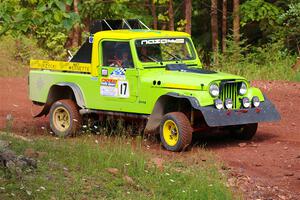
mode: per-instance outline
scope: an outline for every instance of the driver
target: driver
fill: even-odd
[[[125,49],[122,50],[118,52],[119,55],[114,56],[114,61],[110,66],[126,68],[132,67],[133,65],[133,63],[131,57],[129,53],[129,50]]]

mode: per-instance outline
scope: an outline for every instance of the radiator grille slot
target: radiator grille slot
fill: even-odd
[[[233,107],[233,109],[238,109],[240,107],[240,103],[238,101],[238,93],[239,83],[224,83],[221,88],[221,90],[220,97],[223,102],[225,102],[225,100],[229,98],[232,99]]]

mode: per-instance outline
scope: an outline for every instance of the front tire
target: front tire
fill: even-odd
[[[77,104],[73,101],[69,99],[62,99],[64,100],[59,100],[52,104],[50,111],[50,127],[56,136],[63,137],[71,136],[75,136],[76,134],[81,128],[82,123],[82,119],[78,109]]]
[[[162,120],[160,126],[160,138],[163,145],[166,149],[171,151],[175,151],[177,152],[182,150],[189,146],[192,140],[192,134],[193,130],[189,121],[185,114],[184,114],[180,112],[173,112],[165,115]]]
[[[257,131],[258,125],[258,123],[254,123],[252,124],[248,124],[233,128],[233,129],[230,130],[233,131],[234,136],[236,139],[243,140],[251,140],[253,138]]]

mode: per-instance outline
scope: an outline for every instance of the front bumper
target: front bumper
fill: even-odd
[[[214,106],[200,107],[199,105],[197,109],[201,111],[208,126],[211,127],[227,126],[234,125],[250,124],[253,123],[264,122],[277,121],[281,119],[280,115],[277,111],[274,105],[265,97],[265,101],[261,103],[259,107],[255,108],[244,109],[234,110],[220,110],[216,109]]]

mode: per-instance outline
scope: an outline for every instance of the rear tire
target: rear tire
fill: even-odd
[[[251,140],[253,138],[257,131],[258,125],[258,123],[254,123],[252,124],[248,124],[237,127],[232,128],[234,129],[229,129],[234,133],[234,137],[237,139],[242,140]]]
[[[73,101],[69,99],[62,99],[64,100],[59,100],[52,104],[50,111],[50,127],[56,136],[61,137],[74,136],[78,133],[81,128],[82,122],[82,118],[79,112],[77,104]]]
[[[174,151],[178,152],[179,151],[183,150],[189,146],[192,140],[192,134],[193,130],[189,121],[185,114],[184,114],[180,112],[172,112],[167,114],[163,117],[163,118],[160,125],[160,138],[163,145],[167,150]]]

